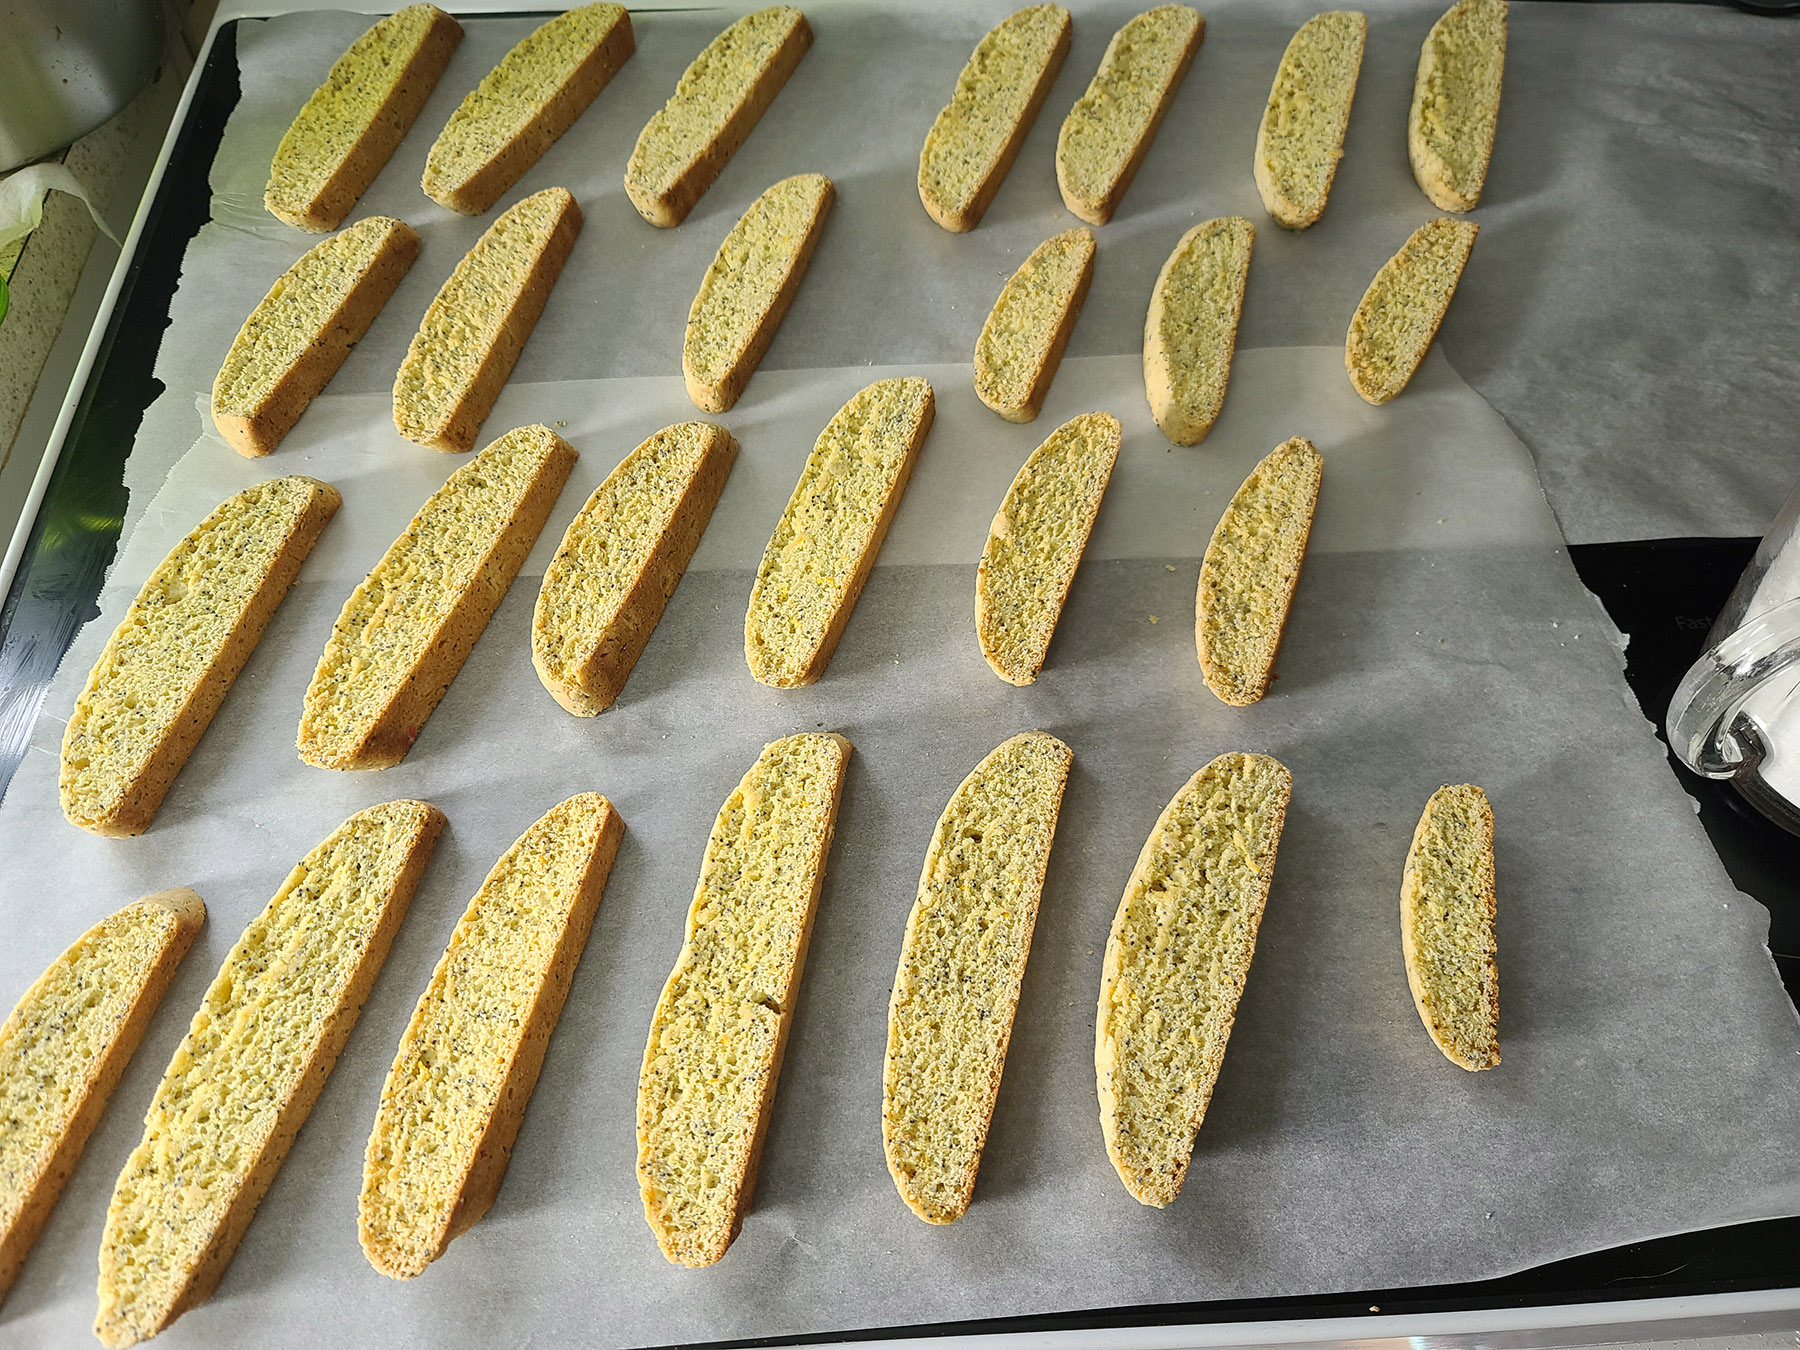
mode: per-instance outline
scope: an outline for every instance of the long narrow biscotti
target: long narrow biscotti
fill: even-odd
[[[147,830],[171,784],[214,716],[321,532],[342,501],[334,487],[310,478],[294,476],[257,484],[222,503],[166,556],[145,583],[90,673],[65,729],[61,752],[60,801],[69,821],[98,835],[135,835]]]
[[[1364,52],[1368,23],[1366,15],[1356,11],[1333,11],[1313,16],[1294,34],[1280,62],[1258,132],[1254,161],[1254,178],[1268,214],[1285,228],[1299,230],[1314,224],[1323,212],[1339,162]]]
[[[552,187],[523,200],[498,217],[459,263],[428,308],[396,376],[393,399],[395,425],[404,437],[431,448],[459,453],[470,450],[534,328],[583,225],[583,213],[568,190]]]
[[[420,253],[418,232],[397,218],[369,217],[315,246],[282,275],[246,320],[227,354],[212,388],[211,409],[215,425],[228,444],[247,457],[270,454],[360,341]]]
[[[738,443],[724,428],[704,422],[687,422],[663,429],[641,444],[617,466],[571,522],[543,578],[534,614],[531,655],[540,680],[560,705],[578,716],[595,716],[616,701],[696,549],[736,459]]]
[[[1040,671],[1121,447],[1122,429],[1117,418],[1104,412],[1078,416],[1057,429],[1032,453],[1017,474],[995,516],[976,573],[976,631],[985,659],[999,677],[1019,687],[1033,682]]]
[[[888,1167],[903,1200],[922,1219],[939,1225],[956,1221],[969,1206],[999,1088],[1072,752],[1062,741],[1035,730],[1012,737],[986,756],[955,790],[933,832],[907,927],[890,1002],[884,1074],[883,1141]]]
[[[929,215],[946,229],[960,233],[974,229],[994,199],[1031,128],[1071,46],[1072,18],[1060,4],[1039,4],[1016,11],[982,38],[958,78],[951,100],[938,115],[922,147],[918,175],[919,196]]]
[[[0,1030],[0,1296],[3,1300],[84,1150],[85,1144],[179,965],[204,921],[205,906],[193,890],[177,887],[131,903],[95,925],[61,955],[25,993]]]
[[[629,15],[622,5],[601,2],[572,9],[545,23],[518,43],[463,101],[444,126],[428,154],[421,185],[425,193],[444,207],[470,216],[486,213],[579,118],[636,48]]]
[[[273,158],[264,200],[267,210],[286,223],[312,232],[336,230],[392,155],[418,115],[464,35],[459,22],[431,4],[414,4],[376,22],[342,55],[283,136]]]
[[[735,1237],[750,1201],[823,877],[851,744],[833,733],[804,733],[770,743],[721,808],[705,851],[680,953],[655,1009],[642,1065],[637,1104],[638,1177],[647,1221],[667,1259],[695,1268],[719,1261]]]
[[[510,431],[452,474],[430,498],[345,603],[309,684],[296,741],[301,759],[318,767],[349,770],[391,767],[403,759],[481,635],[543,527],[577,457],[573,448],[545,426],[535,425]]]
[[[1408,127],[1409,156],[1414,176],[1422,191],[1440,209],[1460,212],[1472,209],[1480,199],[1495,136],[1506,48],[1508,7],[1505,0],[1459,0],[1433,26],[1422,45]]]
[[[1376,274],[1359,303],[1346,334],[1345,367],[1355,390],[1370,404],[1383,404],[1398,395],[1408,384],[1425,357],[1453,297],[1480,227],[1472,222],[1441,217],[1422,224]]]
[[[365,1155],[358,1225],[361,1247],[377,1272],[400,1279],[416,1277],[488,1210],[497,1194],[623,834],[622,820],[606,797],[588,792],[561,802],[532,825],[497,862],[469,904],[412,1015],[388,1075]]]
[[[298,864],[228,954],[174,1056],[147,1112],[142,1139],[120,1172],[101,1237],[96,1336],[107,1347],[127,1347],[155,1335],[211,1295],[329,1076],[368,995],[445,821],[441,813],[426,803],[401,799],[354,814]]]
[[[1197,10],[1182,4],[1166,4],[1137,15],[1115,33],[1088,88],[1066,117],[1059,135],[1056,160],[1057,179],[1065,205],[1075,215],[1094,224],[1108,224],[1136,174],[1204,37],[1205,21]]]
[[[1295,436],[1263,458],[1234,495],[1213,532],[1201,566],[1196,605],[1196,646],[1206,684],[1225,704],[1246,707],[1266,694],[1303,562],[1323,473],[1323,458],[1309,440]]]
[[[692,303],[685,330],[682,364],[688,395],[701,410],[723,413],[734,405],[769,346],[803,279],[835,196],[834,184],[823,174],[808,173],[781,180],[764,192],[744,213],[719,247]]]
[[[1143,358],[1147,396],[1154,419],[1172,442],[1183,445],[1196,445],[1207,435],[1223,407],[1254,239],[1254,226],[1240,216],[1208,220],[1188,231],[1170,254],[1157,278],[1146,320]]]
[[[1109,1156],[1128,1191],[1146,1206],[1165,1207],[1178,1195],[1221,1066],[1254,950],[1292,785],[1288,769],[1265,754],[1227,753],[1202,768],[1171,800],[1145,843],[1114,920],[1104,958],[1096,1031],[1097,1087],[1102,1128]]]
[[[627,195],[643,218],[656,226],[675,227],[683,221],[758,123],[812,44],[813,33],[802,11],[780,4],[741,17],[717,37],[690,63],[669,100],[643,127],[623,177]]]
[[[859,392],[839,410],[818,438],[761,561],[746,614],[745,653],[752,675],[764,684],[787,689],[813,683],[824,673],[873,565],[935,415],[933,387],[922,376],[880,380]]]
[[[1489,801],[1480,786],[1444,786],[1433,794],[1420,818],[1406,858],[1401,893],[1401,940],[1408,982],[1420,1018],[1435,1044],[1451,1062],[1474,1072],[1500,1064],[1494,841],[1493,815]]]
[[[1083,226],[1058,234],[1038,246],[1005,285],[981,331],[975,351],[974,387],[982,402],[1011,422],[1030,422],[1036,418],[1050,387],[1088,291],[1092,276],[1096,246],[1092,232]]]

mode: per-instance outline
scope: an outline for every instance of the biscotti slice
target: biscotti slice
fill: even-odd
[[[1345,362],[1352,385],[1367,402],[1378,405],[1391,400],[1407,386],[1427,353],[1454,294],[1480,227],[1472,222],[1440,217],[1420,226],[1393,257],[1378,270],[1355,311],[1346,337]]]
[[[575,450],[548,428],[536,424],[507,433],[453,473],[433,495],[345,603],[308,687],[297,737],[299,757],[314,766],[344,770],[385,768],[400,763],[462,666],[536,540],[577,458]]]
[[[1507,33],[1507,0],[1459,0],[1434,24],[1422,46],[1408,128],[1409,157],[1415,179],[1427,197],[1441,209],[1460,212],[1472,209],[1480,199],[1494,139],[1500,101]]]
[[[532,637],[532,661],[544,686],[564,708],[579,716],[593,716],[613,705],[645,647],[704,532],[737,455],[738,443],[725,429],[702,421],[666,427],[645,441],[614,469],[570,524],[544,576],[535,608]]]
[[[935,415],[934,393],[922,376],[880,380],[859,392],[839,410],[818,438],[759,565],[746,616],[745,653],[752,675],[764,684],[787,689],[814,683],[825,671],[873,565]]]
[[[1062,741],[1039,730],[1012,737],[989,754],[960,784],[940,817],[930,843],[905,935],[890,1003],[884,1074],[883,1141],[888,1167],[903,1200],[920,1218],[939,1225],[956,1221],[970,1204],[1001,1078],[1072,752]]]
[[[835,195],[833,184],[822,174],[800,174],[774,184],[749,207],[723,241],[692,302],[685,332],[682,364],[688,395],[704,411],[724,412],[733,406],[768,348],[803,279]]]
[[[496,1196],[624,831],[620,816],[603,795],[588,793],[568,798],[543,815],[498,861],[467,907],[405,1030],[386,1081],[365,1156],[358,1226],[361,1246],[376,1271],[398,1279],[416,1277],[487,1211]]]
[[[1282,227],[1295,230],[1307,228],[1321,216],[1338,166],[1364,52],[1368,24],[1366,15],[1353,10],[1318,14],[1301,26],[1289,43],[1277,71],[1257,137],[1253,175],[1267,211]]]
[[[706,848],[680,952],[655,1010],[642,1065],[637,1104],[638,1177],[647,1220],[666,1258],[691,1268],[716,1263],[734,1240],[750,1201],[802,971],[851,745],[835,733],[805,733],[770,743],[721,808]]]
[[[264,1195],[335,1065],[384,960],[445,819],[424,802],[400,800],[368,808],[347,820],[298,864],[228,954],[174,1056],[147,1112],[142,1139],[119,1174],[100,1245],[96,1335],[106,1347],[127,1347],[155,1335],[214,1292]]]
[[[1113,923],[1104,958],[1096,1031],[1097,1086],[1102,1128],[1109,1156],[1128,1191],[1146,1206],[1165,1207],[1178,1195],[1221,1066],[1254,950],[1291,789],[1291,775],[1281,763],[1263,754],[1227,753],[1202,768],[1171,800],[1145,843]]]
[[[421,182],[424,192],[443,206],[466,215],[483,215],[576,121],[635,50],[633,30],[625,7],[603,2],[575,8],[545,23],[517,44],[463,101],[447,122],[429,151]]]
[[[1401,893],[1401,937],[1408,982],[1416,1008],[1432,1040],[1450,1061],[1473,1072],[1500,1064],[1493,814],[1485,792],[1476,785],[1444,786],[1432,795],[1418,823],[1405,863]]]
[[[431,4],[414,4],[378,21],[351,45],[308,100],[282,138],[274,156],[264,199],[266,208],[285,223],[310,231],[327,232],[338,227],[399,145],[437,83],[464,33],[458,21]]]
[[[1138,170],[1205,34],[1205,19],[1187,5],[1168,4],[1138,14],[1115,33],[1088,88],[1065,119],[1058,140],[1056,167],[1061,196],[1070,212],[1096,225],[1109,222]]]
[[[472,448],[481,427],[516,364],[582,228],[584,214],[568,190],[552,187],[523,200],[498,217],[459,263],[428,308],[396,376],[393,395],[394,423],[404,437],[431,448],[459,453]]]
[[[1146,321],[1143,357],[1147,397],[1154,419],[1171,441],[1183,445],[1196,445],[1207,435],[1223,407],[1254,239],[1254,226],[1240,216],[1207,220],[1186,233],[1167,259],[1156,281]]]
[[[975,351],[974,387],[982,402],[1011,422],[1033,421],[1041,409],[1086,296],[1092,276],[1096,245],[1092,231],[1080,226],[1057,235],[1039,245],[1007,283],[983,327]]]
[[[922,147],[917,181],[921,201],[932,218],[949,231],[964,232],[974,229],[994,199],[1031,128],[1071,46],[1072,20],[1066,7],[1044,3],[1016,11],[983,37],[959,76],[951,100],[938,115]]]
[[[100,835],[136,835],[147,829],[171,784],[214,716],[321,532],[342,501],[334,487],[310,478],[293,476],[257,484],[222,503],[166,556],[140,590],[94,666],[67,724],[61,750],[60,796],[63,813],[72,823]]]
[[[1122,433],[1120,421],[1106,412],[1078,416],[1056,430],[1032,453],[1014,479],[995,517],[977,569],[976,630],[985,659],[998,676],[1017,687],[1032,683],[1040,671],[1120,449]]]
[[[242,455],[256,457],[272,452],[364,335],[419,254],[420,238],[410,226],[394,218],[368,218],[315,246],[284,273],[248,317],[229,350],[212,388],[212,416],[222,438]]]
[[[801,10],[790,6],[771,6],[740,18],[712,41],[686,69],[669,101],[645,124],[623,175],[627,195],[641,215],[652,224],[668,228],[679,225],[699,201],[775,99],[813,42],[812,30]]]
[[[1207,686],[1226,704],[1246,707],[1266,694],[1304,557],[1323,473],[1323,458],[1309,440],[1295,436],[1263,458],[1234,495],[1214,531],[1201,566],[1196,605],[1196,640],[1199,659]]]
[[[129,904],[92,927],[45,971],[22,997],[0,1030],[0,1301],[5,1296],[57,1200],[109,1098],[204,919],[204,904],[194,891],[178,887]]]

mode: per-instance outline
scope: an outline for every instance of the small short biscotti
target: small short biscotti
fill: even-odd
[[[71,822],[98,835],[138,835],[148,828],[165,794],[217,711],[324,527],[342,503],[337,490],[315,479],[295,476],[261,483],[226,500],[170,552],[145,583],[93,668],[66,726],[61,752],[60,795],[63,812]]]
[[[934,829],[908,923],[890,1002],[884,1076],[883,1140],[888,1166],[902,1199],[922,1220],[943,1225],[960,1218],[970,1203],[998,1092],[1072,753],[1062,741],[1042,731],[1014,736],[990,753],[957,788]]]
[[[1091,84],[1066,117],[1059,136],[1056,161],[1058,183],[1065,205],[1075,215],[1094,224],[1108,224],[1138,171],[1205,34],[1205,19],[1187,5],[1168,4],[1143,12],[1126,23],[1112,38]]]
[[[1031,422],[1039,414],[1088,291],[1092,276],[1096,245],[1092,231],[1079,226],[1040,243],[1004,287],[981,331],[975,351],[975,389],[982,402],[1011,422]]]
[[[1432,1040],[1450,1061],[1473,1072],[1500,1064],[1494,841],[1493,814],[1485,792],[1476,785],[1444,786],[1432,795],[1418,823],[1405,863],[1401,895],[1401,937],[1408,982],[1417,1011]]]
[[[402,435],[426,447],[458,453],[470,450],[534,328],[583,225],[583,212],[567,189],[550,188],[518,202],[493,223],[459,263],[428,308],[396,376],[393,399],[395,425]]]
[[[803,279],[836,193],[832,182],[822,174],[800,174],[774,184],[749,207],[723,241],[691,305],[684,338],[682,364],[688,395],[701,410],[723,413],[734,405],[773,339]]]
[[[483,215],[576,121],[635,50],[633,30],[625,7],[603,2],[573,9],[545,23],[515,46],[464,100],[443,128],[429,152],[421,183],[424,192],[443,206],[466,215]]]
[[[1277,71],[1257,137],[1253,175],[1267,211],[1284,228],[1299,230],[1314,224],[1322,213],[1338,166],[1364,52],[1368,23],[1366,15],[1353,10],[1318,14],[1301,26],[1289,43]]]
[[[1207,435],[1223,407],[1254,239],[1254,226],[1240,216],[1209,220],[1187,232],[1167,259],[1155,283],[1146,321],[1143,358],[1147,398],[1155,421],[1172,442],[1183,445],[1196,445]]]
[[[1104,412],[1078,416],[1056,430],[1033,452],[1014,479],[995,517],[976,574],[976,631],[985,659],[998,676],[1017,687],[1032,683],[1040,671],[1118,455],[1123,431],[1117,418]]]
[[[738,452],[737,441],[720,426],[690,421],[663,429],[638,446],[602,483],[569,526],[543,578],[535,610],[532,637],[532,660],[543,685],[564,708],[579,716],[597,715],[616,701],[703,535]]]
[[[511,431],[462,466],[435,492],[344,604],[307,690],[296,742],[301,760],[319,767],[345,770],[386,768],[401,762],[476,643],[542,529],[577,457],[573,447],[541,424]]]
[[[929,382],[920,376],[878,380],[848,401],[820,434],[761,560],[746,615],[745,652],[752,675],[766,685],[787,689],[813,683],[824,673],[873,565],[935,415],[935,398]]]
[[[1143,1204],[1164,1208],[1178,1195],[1218,1075],[1254,951],[1292,785],[1291,775],[1281,763],[1263,754],[1225,753],[1190,779],[1165,808],[1139,857],[1114,920],[1105,953],[1096,1030],[1097,1085],[1102,1128],[1109,1156],[1128,1191]]]
[[[1425,195],[1440,209],[1461,212],[1472,209],[1480,200],[1494,139],[1500,102],[1507,33],[1507,0],[1460,0],[1434,24],[1422,46],[1408,128],[1409,155],[1414,176]]]
[[[623,177],[627,195],[643,218],[656,226],[675,227],[683,221],[758,123],[813,42],[812,30],[801,10],[790,6],[771,6],[740,18],[712,41],[688,67],[669,100],[644,126]]]
[[[1345,355],[1347,374],[1359,394],[1370,404],[1383,404],[1398,395],[1408,384],[1425,357],[1453,297],[1480,227],[1472,222],[1440,217],[1420,226],[1393,257],[1380,268],[1357,307],[1347,333]]]
[[[927,136],[920,155],[918,186],[921,201],[932,218],[949,231],[964,232],[974,229],[999,190],[1071,47],[1072,20],[1067,9],[1057,4],[1041,4],[1018,10],[984,36],[959,76],[951,100],[939,114]]]

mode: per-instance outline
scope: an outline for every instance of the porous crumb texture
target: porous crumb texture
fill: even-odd
[[[1405,863],[1401,896],[1402,947],[1410,989],[1422,1022],[1444,1056],[1465,1069],[1477,1072],[1500,1064],[1493,814],[1485,792],[1476,785],[1444,786],[1432,795],[1419,821]]]
[[[1439,209],[1461,212],[1474,208],[1481,197],[1497,124],[1506,47],[1508,8],[1505,0],[1460,0],[1434,24],[1422,46],[1408,128],[1409,156],[1417,184]]]
[[[1345,355],[1347,373],[1358,393],[1371,404],[1387,403],[1404,389],[1423,361],[1451,301],[1480,227],[1472,222],[1440,217],[1421,225],[1374,277],[1357,307],[1347,333]]]
[[[687,1266],[707,1266],[725,1255],[749,1202],[833,830],[850,743],[831,733],[805,733],[770,743],[722,807],[708,841],[679,957],[658,1001],[645,1050],[638,1095],[638,1177],[647,1220],[666,1258]]]
[[[883,1141],[890,1172],[903,1200],[922,1220],[942,1224],[959,1219],[970,1203],[1001,1078],[1072,752],[1063,742],[1039,730],[1012,737],[988,755],[957,788],[933,832],[908,924],[890,1003],[884,1076]]]
[[[1158,426],[1175,444],[1196,445],[1207,435],[1220,413],[1225,395],[1254,239],[1254,226],[1240,216],[1207,220],[1184,235],[1165,262],[1154,286],[1145,329],[1144,366],[1147,398]]]
[[[1094,236],[1086,227],[1078,227],[1054,236],[1040,244],[1007,282],[983,326],[975,351],[975,389],[982,402],[1011,422],[1029,422],[1037,417],[1091,283],[1096,247]]]
[[[1318,14],[1301,26],[1290,42],[1279,65],[1260,127],[1255,150],[1254,177],[1267,211],[1284,228],[1303,229],[1315,222],[1324,210],[1340,157],[1364,51],[1368,24],[1362,12],[1338,11]]]
[[[1261,754],[1227,753],[1205,766],[1171,799],[1143,848],[1114,920],[1104,959],[1096,1032],[1097,1085],[1102,1128],[1109,1154],[1128,1191],[1146,1206],[1165,1207],[1178,1195],[1217,1078],[1254,950],[1291,789],[1291,776],[1280,762]]]

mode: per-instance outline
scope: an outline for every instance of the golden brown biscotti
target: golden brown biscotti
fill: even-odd
[[[293,475],[256,485],[226,500],[170,552],[147,579],[91,671],[66,727],[61,750],[60,801],[66,818],[92,833],[115,836],[140,834],[148,828],[170,786],[210,723],[327,522],[338,509],[342,498],[328,483]]]
[[[1209,220],[1185,233],[1162,267],[1154,288],[1146,322],[1143,358],[1147,396],[1154,419],[1172,442],[1183,445],[1196,445],[1207,435],[1223,408],[1254,240],[1254,226],[1240,216]]]
[[[1453,297],[1480,227],[1472,222],[1440,217],[1421,225],[1375,275],[1357,307],[1346,335],[1345,368],[1358,394],[1371,404],[1387,403],[1406,387],[1425,357]]]
[[[1493,815],[1489,801],[1480,786],[1443,786],[1430,798],[1415,831],[1405,863],[1401,893],[1401,937],[1408,982],[1417,1011],[1432,1040],[1451,1062],[1474,1072],[1500,1064],[1494,840]]]
[[[96,1336],[106,1347],[127,1347],[155,1335],[212,1294],[348,1040],[443,826],[444,816],[428,803],[402,800],[371,807],[351,817],[296,866],[228,954],[174,1056],[145,1117],[144,1135],[119,1174],[100,1246]]]
[[[1035,420],[1046,397],[1088,291],[1092,276],[1096,246],[1092,232],[1083,226],[1059,234],[1041,243],[1007,282],[982,328],[975,351],[975,389],[982,402],[1008,420],[1021,423]]]
[[[1313,16],[1294,34],[1280,62],[1257,136],[1253,175],[1266,209],[1281,227],[1297,230],[1313,225],[1323,212],[1339,162],[1363,56],[1368,25],[1366,14],[1354,11],[1333,11]]]
[[[1506,0],[1459,0],[1433,26],[1422,45],[1408,127],[1409,157],[1416,182],[1433,204],[1444,210],[1462,212],[1472,209],[1480,199],[1495,136],[1506,48],[1508,8]]]

